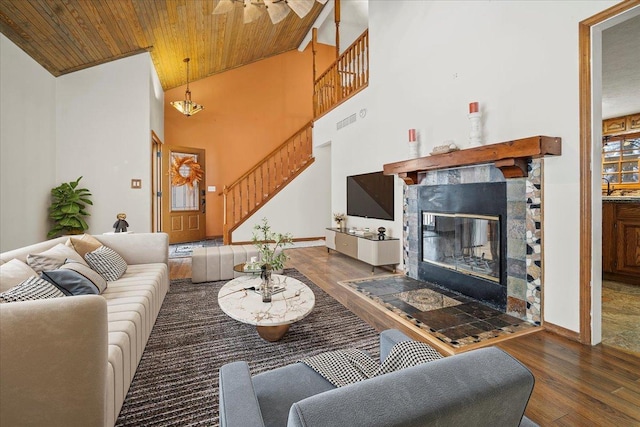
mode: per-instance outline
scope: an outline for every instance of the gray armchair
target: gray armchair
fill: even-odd
[[[461,426],[536,426],[523,415],[534,385],[534,377],[526,367],[501,349],[491,347],[460,354],[337,388],[303,363],[296,363],[251,377],[247,362],[236,362],[225,365],[220,369],[220,427],[326,427]],[[395,343],[411,339],[397,330],[387,330],[380,334],[380,356],[383,361]]]

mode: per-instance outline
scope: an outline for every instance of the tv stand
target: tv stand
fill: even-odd
[[[325,233],[327,250],[329,254],[331,249],[349,256],[371,265],[373,273],[376,266],[383,266],[387,265],[392,266],[395,272],[396,265],[400,263],[400,239],[394,238],[385,238],[385,240],[378,240],[377,234],[365,235],[356,235],[337,228],[327,228]]]

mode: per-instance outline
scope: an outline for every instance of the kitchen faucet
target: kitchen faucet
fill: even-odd
[[[610,196],[613,190],[612,188],[611,190],[610,181],[606,177],[602,177],[602,180],[606,181],[607,185],[607,189],[606,196]]]

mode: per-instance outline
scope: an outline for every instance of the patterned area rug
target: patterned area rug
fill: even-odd
[[[214,239],[209,239],[195,242],[181,243],[169,245],[169,258],[182,258],[191,256],[194,248],[199,247],[221,246],[223,243],[221,238],[216,238]]]
[[[323,291],[295,269],[286,269],[285,274],[304,282],[313,290],[317,303],[309,316],[293,325],[281,341],[273,343],[262,340],[253,326],[238,322],[226,316],[219,308],[217,302],[218,289],[227,281],[193,284],[190,279],[172,281],[170,290],[166,297],[115,426],[218,426],[218,370],[224,363],[241,360],[248,361],[252,375],[272,369],[330,350],[354,348],[366,351],[375,358],[379,358],[378,335],[376,331]]]

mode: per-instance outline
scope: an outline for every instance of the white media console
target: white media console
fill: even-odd
[[[378,240],[377,234],[356,235],[337,228],[326,228],[326,246],[329,253],[331,249],[357,259],[371,265],[373,273],[376,266],[383,266],[388,265],[393,267],[394,271],[396,266],[400,263],[400,239],[387,237],[383,240]]]

